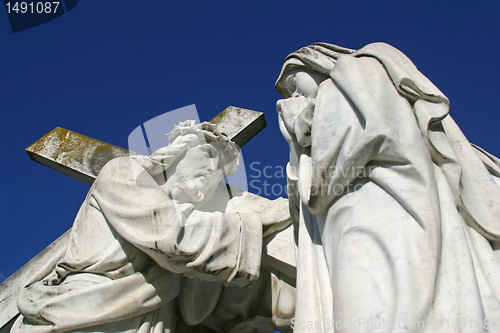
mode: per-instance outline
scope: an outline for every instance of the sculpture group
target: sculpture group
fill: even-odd
[[[290,146],[290,161],[287,166],[289,198],[272,201],[241,195],[229,198],[222,178],[236,171],[239,153],[237,147],[211,124],[180,123],[168,136],[171,143],[149,156],[120,157],[109,162],[100,172],[76,217],[65,254],[49,276],[24,288],[18,302],[20,314],[11,332],[234,332],[334,332],[493,332],[500,329],[500,265],[497,250],[500,239],[500,160],[468,142],[449,114],[449,101],[402,52],[384,43],[371,44],[357,51],[325,43],[315,43],[287,56],[275,87],[283,97],[277,104],[281,132]],[[296,240],[287,251],[296,253],[296,284],[291,286],[261,264],[262,248],[267,239],[283,231],[292,222]]]

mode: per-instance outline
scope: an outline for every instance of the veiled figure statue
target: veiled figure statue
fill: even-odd
[[[293,288],[261,268],[263,237],[287,226],[290,222],[287,200],[281,199],[273,201],[247,194],[236,195],[231,199],[222,180],[224,176],[233,174],[239,162],[239,150],[209,122],[195,125],[193,120],[181,123],[168,136],[171,143],[149,156],[120,157],[112,160],[104,166],[89,192],[74,222],[66,251],[51,274],[41,281],[28,285],[21,291],[18,306],[21,315],[13,326],[12,332],[139,332],[143,333],[190,332],[252,332],[256,329],[270,332],[277,329],[273,322],[286,323],[294,312],[279,307],[279,293],[293,299]]]
[[[498,159],[468,142],[449,114],[449,101],[415,66],[403,53],[385,43],[373,43],[357,51],[323,43],[317,43],[298,50],[287,57],[275,87],[284,99],[277,102],[281,131],[290,145],[290,162],[287,167],[291,215],[297,235],[297,307],[293,322],[294,332],[371,332],[482,332],[500,330],[500,263],[497,243],[500,239],[500,171]]]

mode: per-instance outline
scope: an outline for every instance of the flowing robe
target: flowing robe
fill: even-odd
[[[302,149],[298,169],[288,166],[289,187],[296,190],[290,200],[299,213],[291,216],[298,216],[297,301],[296,315],[293,322],[294,332],[409,332],[484,332],[500,330],[500,263],[496,245],[500,237],[500,190],[498,183],[500,172],[498,160],[487,153],[472,147],[449,115],[449,103],[445,96],[399,51],[386,44],[376,42],[350,55],[343,55],[336,61],[329,78],[319,86],[312,123],[311,146]]]
[[[224,326],[259,314],[259,307],[269,293],[269,274],[254,282],[259,277],[262,246],[262,225],[257,213],[222,212],[202,212],[195,210],[191,204],[181,204],[171,199],[139,163],[129,158],[118,158],[109,162],[102,170],[90,190],[75,220],[66,252],[50,275],[43,280],[27,286],[21,292],[18,303],[21,314],[11,332],[174,332],[179,317],[189,333],[189,326],[207,322],[205,326],[216,331],[228,329]],[[248,288],[239,288],[250,284],[255,284]]]

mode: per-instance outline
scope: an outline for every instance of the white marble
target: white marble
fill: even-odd
[[[277,102],[281,131],[290,145],[290,162],[287,168],[289,185],[293,189],[289,199],[294,226],[298,232],[297,283],[297,308],[293,322],[294,332],[333,332],[373,332],[495,332],[500,330],[500,263],[496,245],[500,238],[500,189],[497,184],[500,171],[498,159],[470,145],[450,116],[448,99],[398,50],[384,43],[371,44],[357,51],[317,42],[287,56],[276,87],[285,99]]]
[[[112,332],[190,332],[203,329],[228,332],[275,331],[281,324],[289,327],[294,307],[294,288],[261,266],[262,250],[267,238],[289,226],[290,219],[287,199],[270,200],[240,193],[231,199],[222,178],[235,172],[239,161],[239,153],[235,144],[227,140],[214,125],[207,123],[195,125],[193,121],[185,121],[167,135],[171,143],[148,156],[119,157],[112,160],[104,166],[90,190],[75,220],[66,251],[53,271],[46,278],[22,288],[17,305],[21,314],[11,332],[56,332],[79,331]]]

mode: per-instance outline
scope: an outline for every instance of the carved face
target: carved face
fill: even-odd
[[[306,97],[311,99],[316,97],[320,83],[325,80],[327,76],[323,74],[303,68],[296,68],[288,73],[285,80],[286,89],[292,98],[302,96]]]
[[[208,189],[222,180],[222,171],[218,169],[219,157],[218,150],[210,144],[199,145],[188,150],[184,158],[178,164],[175,173],[166,181],[167,190],[172,198],[182,203],[189,202],[199,202],[204,199]]]
[[[321,83],[329,77],[325,75],[305,68],[297,68],[292,70],[286,75],[285,84],[287,91],[291,97],[277,102],[277,110],[280,117],[280,128],[287,141],[292,140],[290,134],[295,134],[298,143],[302,146],[309,146],[312,120],[316,97]]]

